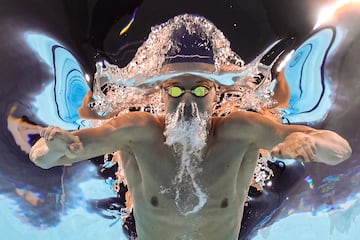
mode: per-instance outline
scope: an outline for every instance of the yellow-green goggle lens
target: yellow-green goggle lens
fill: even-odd
[[[184,91],[184,90],[179,87],[173,86],[174,87],[170,87],[168,90],[168,92],[171,97],[178,97],[182,95]]]
[[[203,86],[199,86],[194,89],[192,91],[193,94],[198,97],[203,97],[207,95],[208,91],[209,90],[205,87]]]

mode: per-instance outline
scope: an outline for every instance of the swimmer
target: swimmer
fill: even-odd
[[[145,112],[133,112],[121,114],[100,126],[71,132],[51,126],[41,131],[41,138],[32,148],[29,155],[31,160],[38,166],[45,169],[74,163],[116,151],[120,151],[122,163],[132,200],[137,234],[139,240],[176,239],[224,239],[233,240],[238,239],[244,206],[257,162],[260,148],[270,150],[272,156],[281,159],[296,159],[303,162],[318,162],[335,166],[350,157],[351,149],[347,141],[334,132],[326,130],[317,130],[306,126],[296,125],[283,125],[260,113],[248,111],[236,111],[222,117],[213,116],[214,104],[217,99],[217,83],[212,79],[189,73],[173,76],[161,82],[160,89],[165,112],[164,116],[158,116]],[[213,67],[210,62],[167,62],[166,69],[202,69],[204,65]]]
[[[191,75],[183,75],[167,81],[162,86],[167,117],[178,111],[178,106],[184,102],[183,115],[178,116],[178,121],[186,125],[196,120],[193,112],[197,111],[207,120],[203,130],[201,124],[196,127],[180,128],[181,124],[174,124],[170,129],[165,118],[157,118],[148,113],[135,112],[117,117],[100,127],[69,132],[56,127],[45,128],[41,134],[42,138],[33,147],[29,156],[35,164],[43,168],[69,164],[119,150],[121,154],[130,192],[133,198],[134,212],[139,239],[160,239],[163,235],[170,239],[178,239],[182,236],[188,236],[194,239],[237,239],[239,233],[244,204],[258,157],[259,149],[272,149],[272,155],[279,158],[293,158],[308,162],[314,161],[332,165],[338,164],[350,156],[351,150],[347,142],[334,132],[323,130],[317,130],[304,126],[282,125],[255,112],[237,112],[223,118],[206,118],[211,115],[212,104],[215,97],[215,88],[212,81]],[[191,148],[191,140],[198,144],[199,148],[193,150],[195,154],[199,153],[203,159],[197,166],[203,170],[196,174],[196,180],[207,197],[206,203],[198,210],[186,215],[179,214],[174,192],[161,194],[161,188],[171,183],[176,175],[182,153],[177,152],[176,147]],[[178,146],[177,134],[183,136],[182,131],[187,131],[189,145]],[[206,135],[206,144],[199,143],[195,138],[205,131]],[[198,205],[199,201],[196,197],[184,203]],[[164,132],[169,134],[164,139]],[[198,107],[193,109],[194,103]],[[202,132],[195,132],[196,128]]]

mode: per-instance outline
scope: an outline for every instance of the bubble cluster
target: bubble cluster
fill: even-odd
[[[277,102],[273,99],[272,89],[273,85],[270,68],[260,63],[260,57],[245,66],[243,61],[230,47],[230,43],[219,29],[206,19],[199,16],[186,14],[175,17],[160,25],[153,27],[148,38],[138,50],[135,56],[129,64],[123,68],[104,62],[97,63],[95,77],[93,85],[93,96],[95,100],[87,105],[91,110],[102,116],[126,113],[131,109],[148,111],[156,115],[162,115],[164,111],[161,95],[161,83],[174,76],[189,73],[213,80],[218,86],[218,101],[214,106],[214,114],[223,115],[236,110],[252,110],[259,111],[263,108],[273,107]],[[206,39],[202,44],[206,44],[205,48],[211,49],[214,64],[212,70],[204,69],[199,69],[192,71],[184,71],[180,72],[172,71],[164,72],[169,52],[179,47],[178,39],[174,37],[173,32],[183,28],[190,34],[197,35],[201,39]]]

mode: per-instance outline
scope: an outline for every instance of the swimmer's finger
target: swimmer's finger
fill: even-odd
[[[303,162],[308,162],[309,160],[309,156],[307,151],[301,146],[297,146],[299,147],[294,147],[289,149],[287,153],[288,154],[285,154],[284,158],[294,159]]]
[[[306,162],[310,162],[314,161],[315,157],[315,148],[313,148],[313,147],[309,145],[309,146],[304,147],[304,153],[305,157],[304,161]]]
[[[47,140],[51,141],[51,140],[55,139],[55,138],[63,141],[67,143],[74,142],[74,140],[72,134],[65,130],[58,127],[52,127],[49,131],[47,138]]]
[[[68,143],[79,142],[80,142],[79,137],[73,135],[72,133],[65,130],[61,130],[59,133],[58,137],[62,140]]]
[[[58,130],[58,128],[54,126],[49,126],[45,128],[41,131],[40,136],[44,138],[45,140],[49,141],[53,140]]]
[[[65,153],[68,158],[75,158],[80,154],[83,152],[83,146],[81,142],[75,142],[77,143],[73,143],[68,145],[68,149]]]
[[[76,142],[68,145],[69,150],[75,153],[79,153],[83,151],[83,146],[81,142]]]
[[[279,153],[279,149],[276,145],[271,151],[270,153],[271,157],[278,157]]]
[[[316,156],[316,149],[315,144],[313,144],[309,146],[309,153],[311,157],[311,160],[315,160]]]
[[[56,127],[52,127],[48,134],[47,140],[51,141],[52,140],[56,137],[55,136],[59,135],[61,130],[60,128]]]
[[[44,138],[45,140],[49,140],[49,138],[51,131],[55,128],[52,126],[50,126],[45,128],[40,132],[40,136]]]
[[[56,137],[58,139],[63,141],[67,143],[79,142],[80,141],[78,137],[73,135],[72,133],[66,130],[56,127],[51,131],[49,138],[50,140]]]
[[[44,138],[42,137],[44,137],[44,133],[46,128],[42,128],[40,131],[40,137]]]
[[[315,151],[311,151],[313,152],[309,153],[309,161],[313,162],[314,160],[315,162],[316,156],[316,152]]]
[[[283,149],[282,151],[284,144],[281,143],[279,144],[272,149],[270,153],[272,157],[283,158],[282,155],[283,157]]]
[[[49,126],[41,130],[40,135],[43,138],[47,141],[51,141],[55,139],[55,138],[59,140],[63,141],[67,143],[75,142],[79,142],[79,138],[74,136],[69,132],[58,127],[53,126]]]
[[[282,159],[296,159],[296,157],[302,155],[299,151],[298,149],[294,149],[289,147],[285,144],[284,143],[280,143],[272,149],[271,154],[272,157],[276,157]]]
[[[45,135],[47,128],[43,128],[40,133],[40,136],[43,138],[45,138]]]
[[[309,144],[310,145],[305,145],[302,147],[300,149],[297,153],[296,158],[294,159],[300,160],[304,162],[313,162],[315,159],[316,155],[315,148],[314,146]]]
[[[295,155],[297,156],[293,157],[293,159],[303,162],[308,162],[308,156],[307,158],[306,154],[298,154],[300,155]]]

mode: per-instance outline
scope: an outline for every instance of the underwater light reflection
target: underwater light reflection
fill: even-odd
[[[285,123],[309,123],[323,120],[331,107],[331,101],[332,87],[323,72],[323,65],[326,60],[327,54],[335,36],[334,30],[330,28],[326,28],[319,31],[314,34],[308,39],[293,53],[291,58],[284,70],[285,72],[285,77],[289,85],[291,94],[289,102],[289,108],[283,110]]]
[[[324,7],[320,10],[317,21],[314,27],[314,29],[318,28],[321,25],[329,21],[334,15],[337,10],[338,9],[350,3],[359,3],[360,1],[360,0],[337,0],[336,2],[330,5]]]
[[[80,118],[78,114],[77,109],[81,106],[83,98],[90,89],[80,65],[72,53],[55,40],[45,35],[36,33],[27,33],[25,36],[26,41],[32,48],[43,60],[49,67],[49,71],[53,73],[53,80],[49,81],[48,85],[44,87],[42,92],[36,96],[33,105],[36,110],[37,117],[45,123],[49,125],[54,125],[62,127],[66,129],[77,129],[87,125],[86,121]]]

